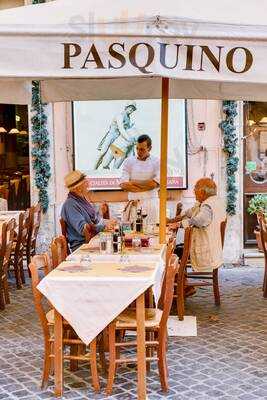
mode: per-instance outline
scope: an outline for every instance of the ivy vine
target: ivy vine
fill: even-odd
[[[223,134],[224,145],[223,150],[226,154],[227,159],[226,160],[227,189],[227,213],[232,216],[236,214],[237,193],[238,193],[237,185],[236,180],[236,173],[238,169],[239,161],[237,154],[237,149],[238,137],[236,132],[235,119],[237,115],[237,102],[228,100],[223,102],[223,111],[225,114],[225,118],[219,125],[222,130]]]
[[[35,173],[35,183],[39,193],[39,202],[44,213],[48,210],[49,202],[49,198],[47,190],[51,173],[49,161],[49,153],[50,147],[49,134],[47,128],[47,118],[45,110],[46,104],[41,103],[40,82],[36,81],[33,81],[32,86],[32,115],[31,121],[32,127],[32,143],[33,147],[31,152],[33,160],[33,169]],[[45,0],[32,0],[32,4],[46,3]]]

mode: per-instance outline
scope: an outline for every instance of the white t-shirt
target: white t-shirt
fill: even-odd
[[[126,159],[123,164],[123,168],[122,172],[121,183],[136,180],[140,181],[153,180],[160,184],[160,163],[158,158],[154,156],[150,155],[146,160],[139,160],[136,156],[132,156]],[[128,200],[139,200],[153,198],[158,198],[158,188],[154,189],[149,191],[143,192],[139,192],[135,193],[131,192],[128,193]]]

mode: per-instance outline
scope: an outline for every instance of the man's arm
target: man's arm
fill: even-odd
[[[152,190],[158,187],[158,183],[153,180],[148,180],[146,181],[130,181],[121,183],[120,187],[125,191],[132,192],[142,192]]]
[[[185,228],[189,226],[192,226],[198,228],[204,228],[208,226],[209,226],[212,221],[213,217],[213,213],[212,208],[207,204],[203,204],[205,205],[201,206],[199,212],[194,216],[193,217],[182,220],[182,226]]]

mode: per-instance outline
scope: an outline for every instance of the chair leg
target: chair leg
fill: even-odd
[[[107,367],[105,355],[105,340],[104,336],[105,332],[102,332],[99,336],[98,348],[100,360],[101,367],[103,375],[106,376],[107,374]]]
[[[106,392],[107,396],[112,394],[112,390],[115,377],[116,369],[116,356],[115,339],[115,335],[116,331],[115,327],[115,323],[111,323],[109,326],[109,364],[108,379],[107,383]]]
[[[95,392],[99,392],[100,390],[100,386],[98,374],[97,365],[97,352],[96,339],[94,339],[90,344],[90,364],[92,379],[93,389],[94,387]]]
[[[177,296],[176,300],[177,308],[177,314],[180,321],[183,321],[184,319],[184,286],[185,282],[184,279],[179,279],[178,277],[177,282]]]
[[[18,257],[14,258],[14,271],[16,283],[17,289],[21,289],[22,287],[21,273],[21,269],[19,264],[19,260],[16,258]]]
[[[3,278],[1,272],[0,274],[0,310],[4,310],[5,308],[6,303],[5,302],[4,290],[3,283]]]
[[[152,349],[153,351],[152,347],[148,346],[146,349],[146,357],[152,357]],[[148,331],[146,333],[146,341],[151,341],[152,339],[152,332]],[[150,361],[148,361],[147,360],[146,365],[147,372],[150,372]]]
[[[43,374],[42,378],[41,389],[46,389],[48,385],[48,383],[50,372],[51,365],[50,364],[50,356],[49,358],[50,352],[50,345],[49,343],[45,343],[44,359],[43,366]]]
[[[30,249],[27,245],[26,251],[26,255],[27,265],[29,278],[31,278],[31,273],[29,267],[31,260],[31,256]]]
[[[164,392],[167,392],[169,388],[168,383],[168,373],[166,357],[166,339],[165,335],[159,339],[158,354],[158,365],[161,387]]]
[[[215,305],[218,306],[220,305],[220,294],[219,290],[218,273],[218,268],[217,268],[213,270],[213,289],[214,293]]]
[[[5,299],[6,304],[10,304],[9,288],[8,284],[7,275],[5,274],[3,282],[4,289],[4,293]]]
[[[264,276],[263,289],[263,297],[266,298],[267,298],[267,261],[266,259],[265,264]]]
[[[70,356],[77,356],[78,354],[79,349],[78,344],[75,344],[70,346]],[[78,369],[78,360],[70,359],[70,371],[73,372],[77,371]],[[75,339],[75,336],[72,332],[70,335],[70,339]]]
[[[21,259],[19,265],[19,270],[22,284],[25,284],[25,276],[23,266],[23,256],[21,256]]]

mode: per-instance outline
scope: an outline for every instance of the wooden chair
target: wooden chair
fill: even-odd
[[[170,238],[167,244],[166,249],[165,262],[165,266],[166,268],[169,264],[175,248],[176,242],[176,238]],[[166,284],[166,274],[164,274],[164,276],[162,286],[162,290],[158,305],[161,309],[163,308],[164,300],[164,296]],[[153,292],[151,288],[148,290],[149,296],[149,301],[148,303],[146,298],[146,308],[148,304],[149,309],[150,308],[154,306],[154,301]]]
[[[107,202],[103,202],[100,206],[100,211],[101,213],[103,218],[108,220],[109,218],[110,220],[110,211],[109,206]]]
[[[200,279],[201,281],[194,282],[192,281],[187,281],[187,286],[201,287],[202,286],[213,286],[214,297],[215,301],[215,305],[218,306],[220,305],[220,295],[218,277],[218,267],[211,272],[197,272],[193,271],[191,272],[187,272],[187,278],[189,278],[193,280],[196,279]],[[224,247],[225,232],[226,228],[227,220],[221,222],[220,227],[221,236],[222,248]],[[212,282],[206,282],[206,280],[212,280]]]
[[[68,254],[67,249],[67,244],[66,239],[63,235],[55,238],[54,238],[51,244],[52,265],[52,267],[53,269],[57,267],[59,264],[65,260],[66,260]]]
[[[166,356],[167,334],[167,323],[171,308],[173,299],[174,283],[177,272],[178,264],[177,256],[173,255],[166,269],[166,284],[163,288],[163,310],[157,309],[146,309],[145,314],[146,318],[145,322],[146,338],[146,344],[147,350],[151,349],[150,357],[146,358],[147,362],[156,360],[158,363],[161,385],[163,391],[168,391],[168,378]],[[109,333],[109,368],[108,381],[106,391],[107,395],[111,395],[116,371],[116,367],[120,364],[134,363],[138,362],[136,358],[120,358],[120,349],[124,347],[128,348],[132,346],[136,346],[138,340],[129,341],[125,340],[126,336],[123,337],[123,332],[129,330],[135,332],[137,328],[136,313],[134,309],[127,309],[114,320],[108,327]],[[158,352],[154,358],[153,353],[154,348]]]
[[[7,276],[9,263],[11,254],[14,236],[15,228],[16,224],[15,219],[11,219],[10,221],[3,223],[2,228],[1,242],[0,255],[0,308],[1,310],[5,309],[5,304],[10,304],[10,300],[8,284]]]
[[[41,219],[41,208],[40,204],[37,204],[37,205],[30,208],[30,220],[28,234],[26,246],[26,253],[27,265],[29,266],[32,257],[35,255],[36,251],[36,241],[40,225]]]
[[[32,285],[35,307],[42,327],[44,339],[44,358],[42,382],[41,387],[43,389],[47,387],[50,373],[54,372],[53,371],[54,343],[54,310],[52,309],[48,312],[45,311],[43,304],[44,297],[37,288],[38,285],[42,277],[41,273],[43,268],[44,269],[49,272],[49,267],[47,264],[47,258],[43,255],[39,255],[33,257],[29,266],[32,278]],[[85,345],[77,336],[69,324],[65,321],[63,321],[63,340],[62,347],[69,346],[71,352],[67,355],[64,351],[64,360],[85,361],[89,361],[91,369],[93,388],[97,393],[100,389],[97,365],[97,342],[95,338],[89,345],[90,350],[90,354],[78,355],[73,355],[72,346]]]
[[[183,253],[181,258],[179,261],[179,265],[176,277],[175,291],[174,298],[176,299],[176,303],[177,313],[179,320],[184,320],[184,312],[185,308],[184,304],[186,277],[186,270],[188,263],[190,251],[192,236],[192,228],[185,228],[184,242]]]
[[[89,243],[91,239],[95,236],[96,236],[97,233],[94,225],[87,223],[89,224],[85,224],[84,230],[85,242],[88,243]]]
[[[11,254],[9,266],[13,266],[16,280],[17,289],[21,289],[24,282],[25,284],[25,279],[23,267],[24,250],[27,243],[30,221],[30,210],[25,211],[20,213],[19,220],[18,233],[14,241]]]
[[[267,222],[265,217],[263,216],[265,215],[258,215],[258,219],[260,226],[261,239],[262,243],[265,261],[264,279],[263,282],[263,297],[266,298],[267,298]]]
[[[61,217],[60,222],[62,236],[64,236],[66,240],[67,246],[67,255],[71,254],[70,253],[70,249],[68,241],[67,232],[67,226],[65,221]]]

